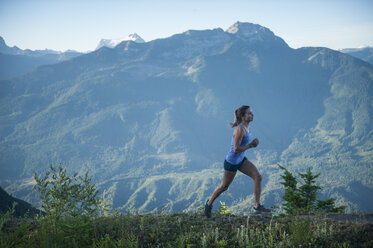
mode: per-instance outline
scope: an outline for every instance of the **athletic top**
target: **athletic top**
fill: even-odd
[[[245,151],[239,153],[235,153],[233,152],[234,146],[234,137],[233,135],[232,140],[230,150],[227,156],[226,157],[226,161],[232,164],[237,164],[241,163],[244,157],[244,155]],[[241,124],[238,124],[242,126],[246,133],[246,134],[245,138],[244,136],[239,147],[247,145],[250,143],[252,134],[247,131],[245,127]]]

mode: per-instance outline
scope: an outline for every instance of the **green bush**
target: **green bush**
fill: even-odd
[[[98,192],[94,184],[92,184],[87,172],[83,178],[76,173],[69,177],[66,171],[60,163],[57,169],[51,165],[49,170],[42,178],[34,173],[36,184],[34,187],[40,194],[41,202],[41,207],[46,213],[46,217],[41,220],[41,227],[45,232],[45,236],[42,237],[46,246],[58,244],[62,245],[67,245],[73,247],[78,247],[86,244],[93,232],[93,220],[99,215],[101,201],[97,198]]]

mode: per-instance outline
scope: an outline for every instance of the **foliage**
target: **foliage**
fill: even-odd
[[[291,221],[290,226],[290,231],[292,234],[292,241],[294,245],[300,245],[309,243],[311,236],[311,228],[310,224],[311,224],[310,218],[308,215],[304,220],[300,219],[299,215],[297,215],[294,220]]]
[[[341,206],[337,207],[335,205],[335,199],[333,198],[329,198],[331,199],[323,200],[317,200],[316,210],[320,212],[333,213],[340,213],[344,212],[345,208],[346,208],[345,206]]]
[[[99,201],[99,207],[101,214],[101,215],[105,216],[109,216],[109,211],[110,213],[112,204],[108,203],[106,194],[107,192],[105,189],[102,196],[102,200]]]
[[[299,189],[300,196],[302,208],[309,212],[314,208],[314,203],[316,200],[317,190],[321,189],[321,187],[314,184],[317,182],[315,180],[321,175],[319,174],[313,175],[309,167],[306,173],[299,173],[304,182],[304,183]]]
[[[57,222],[62,216],[69,216],[73,217],[77,216],[86,215],[90,216],[96,212],[100,202],[97,197],[98,191],[95,186],[91,184],[91,180],[88,175],[88,171],[83,178],[76,173],[72,176],[68,176],[66,171],[60,163],[57,169],[50,165],[50,171],[47,172],[44,177],[40,177],[34,172],[34,178],[37,184],[33,187],[39,192],[42,203],[41,207],[49,216],[54,218]]]
[[[284,170],[284,174],[280,176],[284,179],[284,181],[280,183],[285,186],[285,192],[283,197],[284,201],[285,199],[284,208],[287,213],[291,213],[292,211],[293,210],[298,209],[298,205],[301,201],[300,197],[299,190],[297,187],[297,183],[298,183],[295,177],[287,170],[283,167],[279,165],[280,168]]]
[[[30,232],[31,227],[32,223],[29,221],[23,221],[21,218],[17,219],[14,214],[17,203],[13,202],[12,208],[11,208],[5,213],[0,212],[0,247],[28,247],[28,241],[26,237]],[[16,223],[17,228],[11,232],[7,232],[7,229],[13,224]]]
[[[285,186],[285,192],[283,198],[285,200],[284,207],[285,211],[289,214],[294,214],[316,212],[337,213],[341,213],[345,210],[345,206],[336,207],[333,198],[325,200],[316,200],[317,194],[317,190],[321,189],[321,187],[316,185],[316,179],[321,175],[319,174],[313,175],[309,167],[306,173],[299,173],[299,174],[303,181],[303,185],[297,187],[298,182],[294,176],[284,167],[280,165],[278,165],[281,170],[283,170],[283,175],[280,176],[285,180],[280,183]]]
[[[12,219],[13,213],[14,215],[16,204],[18,203],[14,202],[13,203],[12,208],[11,208],[6,212],[4,213],[0,212],[0,230],[2,229],[6,222],[7,222]]]
[[[220,206],[216,211],[218,214],[223,215],[227,215],[229,214],[229,210],[225,203],[225,202],[220,201]]]

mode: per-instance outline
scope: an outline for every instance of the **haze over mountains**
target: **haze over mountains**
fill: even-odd
[[[227,124],[233,120],[234,110],[244,103],[253,107],[254,121],[251,126],[253,136],[260,139],[260,147],[246,151],[246,156],[257,165],[263,176],[263,201],[266,206],[281,204],[283,192],[277,162],[294,172],[303,172],[308,168],[321,175],[317,182],[323,187],[322,197],[335,197],[338,204],[348,205],[348,211],[373,211],[372,202],[373,185],[372,174],[373,146],[372,127],[373,65],[329,48],[309,48],[293,49],[267,28],[254,24],[237,22],[228,29],[192,30],[163,39],[140,43],[126,40],[113,48],[103,47],[95,51],[56,64],[42,66],[27,74],[0,82],[0,185],[16,196],[38,205],[37,195],[32,189],[32,174],[46,172],[50,163],[63,162],[69,171],[83,173],[88,170],[101,191],[106,190],[114,208],[143,212],[164,210],[169,211],[196,210],[220,182],[223,170],[222,163],[229,148],[233,130]],[[231,187],[219,200],[225,201],[232,211],[248,212],[253,203],[252,194],[252,180],[239,174]]]

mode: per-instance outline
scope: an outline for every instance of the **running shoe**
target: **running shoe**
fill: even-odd
[[[208,204],[209,199],[208,199],[205,204],[204,213],[207,218],[210,218],[211,217],[212,205],[211,206],[209,205]]]
[[[253,206],[255,207],[253,207],[255,215],[256,214],[263,214],[270,213],[271,211],[270,209],[266,209],[264,206],[259,204],[258,207]]]

